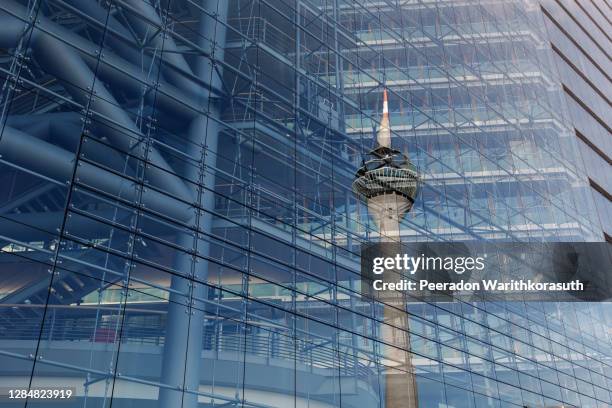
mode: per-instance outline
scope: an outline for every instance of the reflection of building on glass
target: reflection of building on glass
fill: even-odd
[[[418,181],[418,175],[415,167],[407,156],[392,148],[388,104],[388,96],[386,88],[384,92],[383,114],[377,136],[377,147],[369,153],[370,159],[363,162],[362,167],[358,170],[353,186],[354,191],[366,198],[369,212],[382,236],[399,235],[399,223],[403,217],[412,207],[417,193]]]
[[[388,103],[388,94],[386,88],[383,93],[383,112],[376,140],[378,146],[368,154],[372,157],[364,163],[357,173],[352,189],[366,199],[369,212],[375,223],[382,241],[390,238],[399,240],[401,219],[411,210],[417,192],[419,179],[416,169],[407,156],[392,148]],[[417,386],[410,344],[408,316],[399,310],[405,310],[405,302],[400,298],[398,303],[392,306],[385,304],[383,308],[384,321],[388,323],[381,327],[380,334],[383,341],[404,344],[403,348],[387,348],[383,356],[389,365],[385,377],[385,402],[387,408],[418,408]]]
[[[365,206],[351,189],[363,150],[361,140],[372,138],[372,109],[379,129],[384,87],[390,100],[377,147],[357,180],[385,237],[400,235],[403,241],[586,241],[601,235],[611,205],[604,192],[611,192],[604,152],[611,158],[604,100],[573,68],[580,70],[604,91],[608,82],[598,69],[608,60],[580,27],[607,44],[596,26],[578,26],[555,0],[545,6],[576,43],[552,25],[544,27],[538,0],[447,1],[299,0],[53,1],[1,0],[0,11],[0,389],[58,384],[75,389],[70,406],[154,407],[402,408],[412,363],[420,407],[474,408],[567,406],[592,408],[610,405],[610,303],[586,304],[571,302],[558,308],[512,304],[409,303],[405,309],[361,294],[358,247],[380,239],[364,221]],[[590,188],[574,141],[574,128],[578,131],[596,190]],[[406,145],[419,172],[418,199],[406,217],[416,185],[403,152]],[[557,64],[573,96],[571,110],[563,108],[563,90],[554,73]],[[578,2],[593,18],[603,20],[593,1]],[[592,24],[580,7],[568,7],[584,23]],[[599,195],[599,218],[588,189]],[[547,43],[557,42],[554,59]],[[586,50],[595,63],[579,56]],[[17,404],[0,400],[0,408]]]

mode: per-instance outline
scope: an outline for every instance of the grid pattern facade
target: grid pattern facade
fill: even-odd
[[[350,189],[363,155],[372,149],[382,106],[382,90],[388,89],[393,146],[410,157],[420,173],[420,192],[409,215],[398,226],[401,241],[602,241],[602,220],[587,175],[607,177],[585,167],[571,110],[549,40],[548,16],[537,2],[518,0],[392,0],[179,0],[157,1],[3,0],[0,11],[0,387],[33,388],[60,384],[75,388],[70,407],[402,407],[390,400],[388,384],[416,384],[418,406],[455,408],[558,407],[602,408],[612,406],[612,315],[608,304],[512,302],[409,303],[402,309],[360,293],[360,245],[381,239],[362,201]],[[0,406],[26,406],[26,402],[0,401]],[[29,400],[27,407],[43,406],[46,402]]]
[[[606,1],[555,1],[543,1],[541,5],[547,29],[551,39],[554,59],[558,67],[564,93],[568,102],[569,116],[572,120],[580,151],[586,164],[586,168],[596,205],[607,240],[610,241],[612,236],[612,137],[611,119],[612,107],[609,97],[612,86],[610,56],[612,22],[610,18],[611,5]]]

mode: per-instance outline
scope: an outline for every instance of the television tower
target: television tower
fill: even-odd
[[[380,235],[380,252],[390,251],[395,252],[394,248],[384,246],[384,242],[394,239],[398,242],[400,235],[400,221],[411,209],[417,193],[419,178],[415,167],[406,155],[391,147],[391,137],[387,89],[384,93],[382,118],[376,139],[377,147],[368,154],[369,160],[364,160],[352,185],[354,191],[366,199],[369,214],[373,218]],[[399,341],[405,348],[389,348],[384,351],[384,358],[392,362],[394,369],[385,374],[385,408],[418,408],[417,384],[410,349],[410,330],[408,317],[404,312],[406,299],[391,297],[381,301],[384,321],[390,323],[381,327],[380,335],[384,339],[398,341],[398,336],[391,327],[400,328],[399,332],[403,338]]]

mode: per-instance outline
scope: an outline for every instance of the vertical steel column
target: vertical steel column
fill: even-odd
[[[339,5],[338,0],[334,0],[333,7],[333,24],[334,46],[335,61],[336,71],[335,75],[336,79],[336,93],[343,96],[343,88],[344,84],[343,79],[343,60],[340,55],[341,52],[338,34],[338,27],[340,19],[339,10]],[[339,118],[338,123],[339,127],[337,130],[343,133],[345,132],[344,108],[342,99],[337,97],[336,104],[336,110]]]
[[[193,280],[176,276],[172,277],[171,288],[177,292],[171,293],[168,309],[167,329],[162,364],[162,382],[171,385],[178,384],[177,389],[161,389],[159,395],[159,408],[174,407],[196,408],[198,404],[197,394],[183,393],[180,387],[181,383],[185,391],[197,391],[200,384],[201,357],[205,311],[205,303],[200,299],[206,299],[208,295],[207,287],[202,282],[206,282],[208,277],[208,264],[194,255],[193,262],[177,261],[179,270],[191,273]],[[192,157],[201,156],[201,169],[193,169],[193,179],[199,179],[203,186],[210,190],[214,190],[215,178],[216,158],[220,128],[219,122],[220,112],[219,102],[213,99],[210,90],[221,84],[220,70],[213,60],[223,60],[228,4],[226,0],[202,0],[200,4],[202,8],[200,23],[200,39],[199,46],[207,53],[211,55],[211,59],[201,56],[197,62],[196,75],[205,82],[211,81],[207,87],[196,88],[197,98],[199,106],[208,111],[208,116],[198,115],[191,123],[188,136],[193,146]],[[184,235],[180,237],[181,246],[194,249],[200,254],[206,255],[209,250],[208,242],[189,235]],[[204,212],[196,211],[193,218],[193,223],[200,226],[206,234],[212,229],[212,214]],[[205,210],[214,209],[214,194],[203,188],[201,192],[200,203]],[[191,301],[187,303],[185,295],[187,293]]]

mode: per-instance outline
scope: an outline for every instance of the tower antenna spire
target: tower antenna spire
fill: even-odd
[[[377,142],[379,147],[391,148],[391,139],[390,124],[388,102],[388,93],[387,88],[384,88],[383,93],[383,109],[381,121],[379,129],[377,133]]]

